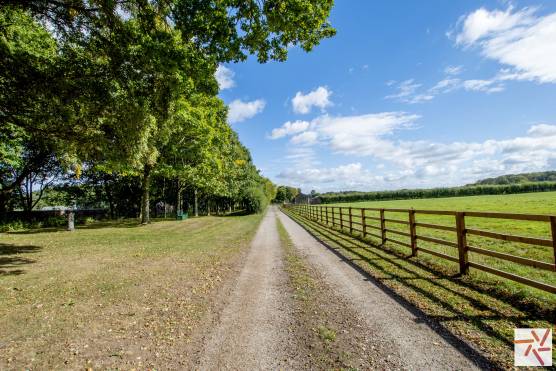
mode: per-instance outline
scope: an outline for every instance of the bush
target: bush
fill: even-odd
[[[28,225],[22,221],[18,220],[10,222],[0,225],[0,232],[10,232],[23,230],[28,228]]]
[[[243,201],[244,205],[247,212],[252,213],[259,213],[265,210],[268,204],[268,200],[263,191],[263,190],[258,187],[252,187],[244,190]]]
[[[62,216],[58,216],[60,217],[50,217],[43,221],[37,228],[44,227],[62,227],[66,225],[67,225],[67,221],[66,217]]]
[[[350,192],[328,193],[320,195],[322,203],[369,201],[395,200],[408,199],[433,198],[485,195],[512,194],[521,193],[551,191],[556,191],[556,182],[537,182],[535,183],[525,183],[501,185],[472,185],[460,187],[424,189],[406,189],[390,191],[362,192]]]

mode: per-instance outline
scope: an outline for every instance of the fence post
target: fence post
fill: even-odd
[[[343,230],[343,216],[342,207],[339,207],[340,224],[340,228],[342,232]]]
[[[361,217],[362,231],[362,235],[364,239],[366,236],[366,225],[365,210],[363,207],[361,210]]]
[[[329,223],[328,212],[328,206],[326,206],[325,208],[326,222],[327,227]]]
[[[551,216],[550,219],[551,228],[552,242],[554,254],[554,269],[556,272],[556,216]]]
[[[415,215],[415,211],[412,207],[409,211],[409,222],[410,232],[411,246],[412,252],[411,256],[415,257],[417,254],[417,243],[416,234]]]
[[[460,274],[464,275],[468,273],[468,255],[466,239],[465,220],[465,214],[462,212],[456,212],[456,220],[457,240],[459,260]]]
[[[382,244],[384,245],[386,242],[386,230],[385,217],[385,213],[384,209],[380,209],[380,218],[381,234]]]
[[[332,227],[335,227],[335,222],[334,207],[331,207],[331,213],[332,223]]]
[[[352,207],[350,206],[348,210],[349,210],[349,226],[350,234],[354,233],[353,232],[353,228],[352,215]]]

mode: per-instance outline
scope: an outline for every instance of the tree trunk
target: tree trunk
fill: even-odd
[[[197,217],[199,216],[198,211],[198,195],[196,187],[194,190],[194,213],[195,217]]]
[[[7,205],[8,197],[2,192],[0,192],[0,222],[4,221],[6,219],[7,213]]]
[[[166,206],[165,192],[166,184],[166,178],[163,178],[162,198],[162,199],[164,206],[164,208],[163,215],[165,219],[167,217]]]
[[[207,216],[210,216],[210,198],[207,198]]]
[[[150,221],[150,210],[149,206],[150,202],[149,197],[151,174],[152,167],[149,165],[145,165],[143,174],[142,187],[141,213],[141,224],[148,224]]]
[[[176,206],[176,212],[178,216],[183,210],[182,209],[182,197],[180,180],[178,178],[176,181],[177,187]]]

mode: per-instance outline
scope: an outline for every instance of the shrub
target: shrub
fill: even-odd
[[[11,232],[16,231],[23,230],[28,228],[28,225],[22,221],[18,220],[16,220],[0,225],[0,232]]]
[[[252,187],[245,190],[243,197],[243,202],[245,206],[246,211],[250,213],[259,213],[265,210],[268,204],[268,200],[263,191],[263,190],[258,187]]]

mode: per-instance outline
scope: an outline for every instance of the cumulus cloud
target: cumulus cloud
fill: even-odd
[[[215,76],[216,80],[221,91],[222,90],[229,89],[235,86],[235,82],[233,79],[234,75],[235,75],[233,71],[223,65],[219,65],[216,71]]]
[[[538,9],[526,8],[515,11],[513,6],[504,11],[481,8],[461,18],[455,31],[455,38],[456,44],[466,47],[477,47],[485,57],[489,58],[509,67],[500,78],[507,79],[536,81],[540,83],[556,83],[556,13],[540,16],[536,15]]]
[[[277,139],[293,134],[299,133],[305,131],[309,127],[310,123],[306,121],[297,120],[293,122],[289,121],[285,123],[281,127],[273,129],[270,136],[271,139]]]
[[[554,125],[542,124],[536,124],[538,125],[533,125],[528,131],[528,135],[532,137],[546,137],[544,136],[552,137],[556,136],[556,126]]]
[[[349,185],[358,185],[364,189],[385,189],[401,187],[456,185],[474,181],[480,178],[510,173],[548,170],[556,164],[556,125],[543,123],[530,126],[526,134],[508,139],[491,139],[480,142],[438,142],[427,140],[408,140],[396,139],[401,130],[415,129],[415,123],[420,117],[400,112],[387,112],[355,116],[338,116],[321,115],[310,122],[306,130],[292,136],[291,145],[296,146],[318,143],[320,148],[328,149],[336,156],[340,155],[366,157],[379,164],[384,165],[372,172],[360,168],[351,167],[354,179],[349,179]],[[313,188],[323,189],[318,187],[319,182],[325,182],[342,168],[321,169],[314,166],[296,166],[292,169],[282,172],[281,176]],[[337,175],[336,189],[346,189],[347,180],[344,181]],[[296,139],[307,136],[308,140]]]
[[[313,168],[300,170],[292,169],[281,172],[278,176],[278,178],[286,179],[297,184],[310,185],[328,183],[335,183],[340,182],[347,185],[353,185],[357,183],[370,183],[375,177],[368,171],[363,169],[362,163],[349,163],[351,164],[341,165],[337,167],[327,168]]]
[[[247,120],[248,119],[263,111],[266,104],[264,100],[259,99],[252,101],[245,102],[241,100],[237,99],[229,103],[228,119],[230,123],[235,123]]]
[[[317,107],[323,110],[327,107],[332,105],[332,101],[331,103],[330,98],[332,92],[326,87],[321,86],[316,89],[304,95],[302,92],[297,92],[295,96],[292,100],[292,106],[295,113],[305,114],[310,113],[313,107]]]

